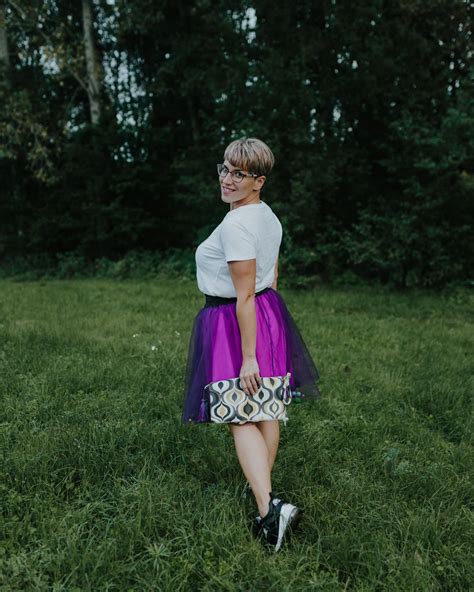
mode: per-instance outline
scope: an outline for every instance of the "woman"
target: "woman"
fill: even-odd
[[[205,305],[195,318],[190,340],[186,372],[186,386],[182,422],[187,423],[210,423],[209,404],[203,387],[214,381],[240,377],[242,390],[248,395],[256,395],[262,377],[291,375],[290,387],[294,396],[316,398],[320,395],[316,383],[320,375],[281,296],[277,291],[278,257],[282,236],[282,226],[270,207],[260,199],[261,190],[274,164],[274,156],[266,144],[255,138],[242,138],[231,143],[225,150],[223,164],[217,165],[222,201],[230,205],[229,212],[211,234],[196,250],[197,284],[206,299]],[[289,527],[302,515],[297,507],[276,497],[272,492],[271,473],[279,445],[279,420],[242,424],[228,424],[233,437],[239,462],[255,497],[259,512],[252,529],[275,551],[279,550]]]

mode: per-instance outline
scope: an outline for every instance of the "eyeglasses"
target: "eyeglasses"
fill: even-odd
[[[217,169],[219,177],[225,178],[229,172],[231,175],[231,177],[234,182],[239,183],[246,177],[257,177],[260,175],[254,174],[248,174],[243,172],[239,170],[230,171],[225,164],[217,164]]]

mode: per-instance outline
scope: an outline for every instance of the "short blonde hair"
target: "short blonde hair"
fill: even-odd
[[[254,173],[258,175],[268,175],[274,166],[275,159],[273,154],[269,147],[262,141],[256,138],[249,138],[243,137],[230,143],[227,147],[224,154],[224,159],[228,160],[233,166],[242,168],[250,173]]]

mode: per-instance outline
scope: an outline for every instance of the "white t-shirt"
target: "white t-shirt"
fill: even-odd
[[[229,298],[237,296],[228,267],[229,261],[256,259],[256,292],[270,286],[274,280],[274,270],[282,238],[282,225],[272,210],[264,201],[259,203],[244,205],[229,211],[224,218],[207,239],[198,246],[195,254],[198,289],[205,294]]]

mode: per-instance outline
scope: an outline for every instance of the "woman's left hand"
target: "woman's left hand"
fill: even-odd
[[[255,395],[259,390],[261,384],[261,380],[259,366],[256,357],[253,357],[244,359],[240,372],[241,387],[247,395]]]

